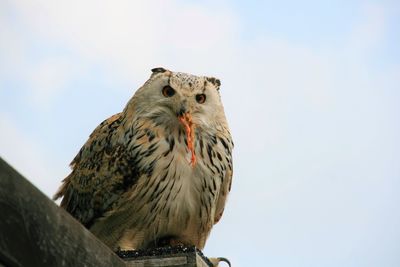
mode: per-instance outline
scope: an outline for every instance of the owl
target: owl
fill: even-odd
[[[193,245],[202,250],[214,224],[220,220],[231,185],[232,177],[232,154],[233,144],[219,92],[220,81],[215,78],[170,71],[163,68],[154,68],[150,77],[137,91],[122,111],[103,121],[92,133],[71,164],[72,171],[63,181],[54,199],[63,198],[60,205],[114,251],[121,250],[142,249],[170,245]]]

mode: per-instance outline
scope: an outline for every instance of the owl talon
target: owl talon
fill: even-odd
[[[219,258],[209,258],[210,261],[213,265],[213,267],[218,267],[220,262],[224,262],[228,264],[229,267],[231,267],[231,265],[230,261],[226,258],[222,257],[217,257]]]

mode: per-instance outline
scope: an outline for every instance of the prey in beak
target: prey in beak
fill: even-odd
[[[188,150],[191,152],[191,158],[190,163],[192,167],[194,167],[196,163],[196,159],[194,145],[194,125],[192,121],[192,117],[190,113],[187,112],[177,117],[184,127],[186,135],[187,141]]]

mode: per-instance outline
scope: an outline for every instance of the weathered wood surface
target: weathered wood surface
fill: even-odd
[[[11,267],[28,266],[42,266],[91,266],[95,267],[110,266],[122,267],[127,266],[121,259],[87,230],[69,214],[60,208],[43,194],[0,158],[0,265]]]
[[[189,253],[175,254],[167,256],[153,256],[145,257],[138,259],[127,259],[126,261],[127,267],[156,267],[163,266],[170,267],[168,266],[181,267],[210,267],[206,263],[203,258],[196,253],[192,252],[194,253]]]
[[[163,266],[186,267],[210,267],[211,264],[207,258],[205,258],[203,254],[193,246],[189,247],[185,246],[179,246],[177,247],[165,247],[150,249],[143,251],[131,251],[119,252],[119,255],[124,258],[127,264],[127,267],[150,267]]]
[[[162,255],[147,256],[121,259],[71,216],[43,194],[3,160],[0,157],[0,267],[37,267],[77,266],[98,267],[146,267],[167,266],[182,267],[208,267],[206,260],[202,257],[200,252],[193,250],[185,252],[169,253]]]

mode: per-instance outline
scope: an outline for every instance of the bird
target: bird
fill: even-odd
[[[98,125],[70,164],[72,171],[63,181],[53,198],[55,200],[62,198],[60,206],[72,215],[98,238],[114,251],[146,249],[162,246],[188,245],[203,249],[213,226],[221,220],[228,195],[231,189],[233,170],[232,151],[234,146],[222,103],[220,92],[221,81],[215,77],[194,75],[181,72],[175,72],[159,67],[151,70],[150,78],[137,90],[121,112],[110,117]]]

